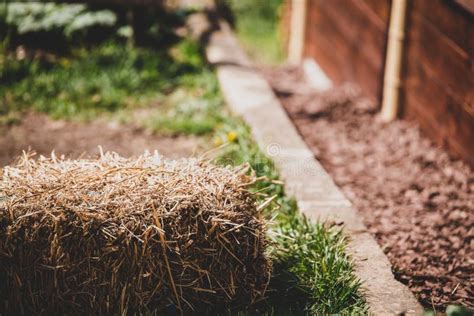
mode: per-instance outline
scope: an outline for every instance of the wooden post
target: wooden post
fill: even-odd
[[[397,117],[400,99],[401,80],[400,78],[403,54],[403,49],[406,14],[407,0],[393,0],[392,4],[389,31],[387,52],[384,76],[383,97],[381,115],[382,120],[387,121],[392,121]]]
[[[291,63],[297,64],[301,63],[303,56],[305,34],[306,18],[306,14],[307,0],[291,0],[290,11],[291,9],[290,24],[290,34],[288,48],[288,61]]]

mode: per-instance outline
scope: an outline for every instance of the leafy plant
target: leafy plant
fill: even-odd
[[[177,61],[164,52],[160,53],[144,48],[133,48],[122,44],[112,43],[107,43],[95,48],[74,50],[72,56],[48,59],[28,58],[19,59],[14,56],[6,56],[0,65],[0,115],[15,111],[22,111],[29,108],[49,114],[55,118],[79,118],[88,119],[105,112],[113,112],[120,109],[134,107],[152,100],[161,94],[168,93],[195,71],[194,67],[185,62]]]
[[[0,16],[5,16],[5,22],[16,29],[19,34],[24,34],[32,32],[49,31],[56,29],[63,31],[65,35],[70,36],[76,32],[84,30],[93,26],[113,26],[117,19],[115,13],[109,10],[93,11],[88,11],[87,6],[80,4],[66,4],[44,3],[31,3],[11,2],[2,7],[3,12],[0,12]]]

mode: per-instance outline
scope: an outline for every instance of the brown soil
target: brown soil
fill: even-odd
[[[317,93],[309,88],[298,69],[281,68],[263,71],[303,137],[316,156],[359,211],[363,214],[365,223],[386,253],[393,266],[393,271],[398,279],[409,286],[425,306],[444,308],[450,304],[460,304],[474,309],[474,172],[463,162],[451,158],[422,135],[415,124],[400,120],[389,124],[381,122],[377,116],[377,107],[358,95],[354,87],[344,86],[325,93]]]
[[[21,123],[8,127],[0,127],[0,166],[10,164],[24,150],[31,149],[39,154],[50,155],[53,149],[57,155],[64,155],[73,158],[81,156],[95,156],[99,154],[99,145],[106,151],[114,151],[125,157],[141,155],[147,149],[152,152],[156,150],[166,158],[175,158],[192,156],[199,146],[199,140],[195,137],[168,137],[156,136],[141,129],[130,125],[120,125],[116,123],[99,120],[89,123],[82,123],[59,120],[55,121],[42,114],[30,113],[24,116]]]

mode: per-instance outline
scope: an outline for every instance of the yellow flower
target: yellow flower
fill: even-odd
[[[214,144],[216,147],[222,145],[222,143],[223,143],[221,138],[220,137],[216,137],[214,140]]]
[[[235,131],[232,131],[227,134],[227,138],[228,142],[232,142],[236,141],[238,135],[237,134]]]
[[[59,61],[59,62],[64,68],[68,68],[69,67],[71,63],[69,59],[65,58],[61,58]]]

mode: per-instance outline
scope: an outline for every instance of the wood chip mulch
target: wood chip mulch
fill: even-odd
[[[414,123],[401,120],[390,123],[382,123],[377,116],[378,110],[377,106],[360,96],[355,87],[347,85],[322,93],[317,93],[309,87],[299,69],[283,67],[276,69],[262,69],[264,73],[303,137],[318,159],[358,210],[363,214],[365,223],[377,240],[391,261],[396,278],[407,285],[425,306],[443,310],[447,305],[458,304],[474,309],[474,171],[466,164],[451,157],[428,140]]]

